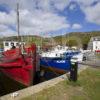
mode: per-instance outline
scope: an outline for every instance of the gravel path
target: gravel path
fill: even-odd
[[[100,60],[99,59],[95,59],[90,61],[85,61],[79,64],[88,65],[92,67],[100,68]]]

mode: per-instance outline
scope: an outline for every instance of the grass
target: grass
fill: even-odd
[[[38,93],[31,96],[27,97],[21,100],[99,100],[100,98],[100,94],[99,96],[100,90],[100,69],[91,68],[87,68],[89,69],[83,71],[79,76],[78,81],[74,83],[74,82],[65,81],[61,82],[55,86],[48,89],[46,89]]]

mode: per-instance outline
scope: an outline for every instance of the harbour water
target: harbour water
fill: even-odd
[[[24,88],[26,87],[21,84],[19,84],[19,83],[14,81],[6,76],[2,73],[0,73],[0,96],[13,92]]]
[[[0,73],[0,96],[2,96],[16,91],[19,90],[26,88],[27,88],[27,87],[17,82],[16,82],[13,80],[9,78],[2,73]],[[58,75],[52,72],[45,72],[47,73],[43,76],[45,77],[35,77],[35,83],[33,85],[43,82],[47,80],[49,80],[58,76],[59,74]]]

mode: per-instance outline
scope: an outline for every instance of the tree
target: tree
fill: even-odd
[[[66,41],[66,45],[71,47],[72,46],[76,46],[80,48],[81,46],[82,48],[82,42],[80,38],[81,37],[72,36],[71,37],[67,37]]]
[[[67,41],[66,44],[66,45],[70,47],[74,46],[78,46],[78,44],[76,40],[72,39],[71,39]]]

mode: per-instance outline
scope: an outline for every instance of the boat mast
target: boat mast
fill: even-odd
[[[20,30],[19,27],[20,29],[19,20],[19,3],[17,3],[17,33],[18,37],[17,35],[19,43],[21,40],[20,34]]]

